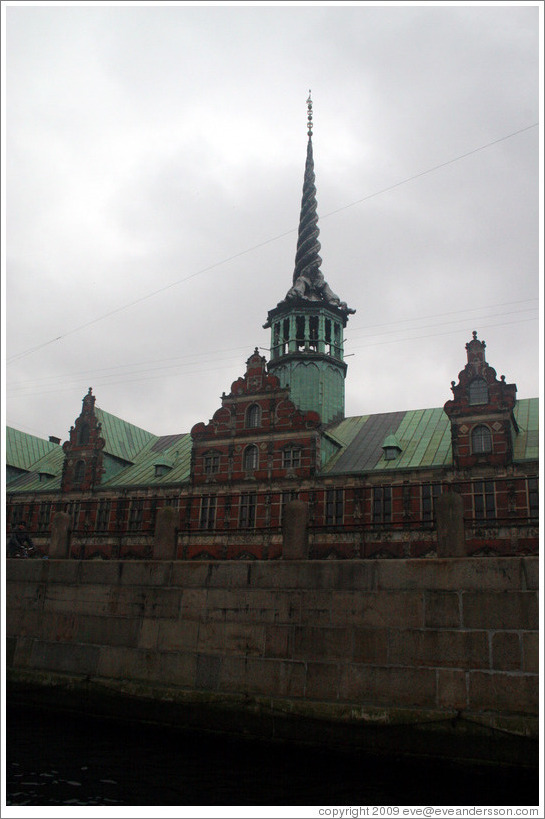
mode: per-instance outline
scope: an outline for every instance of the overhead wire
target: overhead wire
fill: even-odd
[[[296,232],[298,228],[293,228],[194,272],[183,278],[155,290],[138,298],[126,303],[46,341],[18,353],[5,360],[7,365],[12,363],[45,347],[145,301],[184,283],[197,276],[210,271]],[[322,220],[404,185],[507,140],[536,127],[538,123],[536,122],[480,146],[404,179],[400,181],[329,212],[321,216]]]

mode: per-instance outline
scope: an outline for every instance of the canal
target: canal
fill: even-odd
[[[154,726],[131,726],[20,707],[7,707],[7,738],[6,773],[7,805],[110,806],[365,806],[406,805],[538,806],[538,771],[460,765],[455,763],[411,761],[396,758],[376,759],[361,754],[240,741],[222,737],[181,734]]]

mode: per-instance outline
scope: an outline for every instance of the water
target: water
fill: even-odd
[[[178,734],[156,726],[136,727],[16,707],[7,708],[7,746],[6,775],[7,805],[195,806],[368,805],[538,805],[538,774],[531,771],[462,766],[452,763],[433,763],[390,759],[372,759],[361,754],[297,748],[226,739],[222,737]]]

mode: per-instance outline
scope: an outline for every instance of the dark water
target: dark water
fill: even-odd
[[[538,804],[538,774],[531,771],[460,766],[453,763],[434,764],[393,759],[374,760],[360,754],[313,750],[167,732],[164,728],[127,726],[24,708],[7,709],[7,744],[6,777],[7,805],[195,806],[358,805],[477,805],[521,806]]]

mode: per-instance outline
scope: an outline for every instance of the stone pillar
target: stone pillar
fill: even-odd
[[[303,502],[298,500],[288,501],[284,509],[283,523],[282,527],[283,541],[283,559],[290,560],[308,559],[308,506]]]
[[[70,515],[65,512],[57,512],[53,517],[51,525],[51,539],[49,553],[50,559],[66,559],[70,557],[71,522]]]
[[[173,507],[167,506],[157,510],[153,549],[153,559],[158,560],[171,560],[176,559],[178,530],[177,526],[178,520],[178,512]]]
[[[435,500],[435,509],[437,525],[437,556],[441,558],[446,557],[457,557],[466,556],[464,523],[463,516],[463,499],[458,493],[450,491],[442,494]]]

